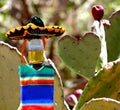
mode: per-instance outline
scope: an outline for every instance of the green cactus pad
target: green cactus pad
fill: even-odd
[[[9,45],[5,43],[1,42],[0,43],[0,110],[17,110],[18,107],[20,103],[20,98],[19,94],[20,94],[19,86],[19,82],[18,67],[21,63],[22,65],[21,61],[20,54],[17,53],[17,49],[12,47]]]
[[[72,36],[67,35],[61,38],[58,43],[58,51],[60,56],[66,65],[76,72],[80,75],[88,79],[94,76],[95,72],[95,69],[97,61],[99,57],[100,51],[100,41],[98,37],[94,34],[91,32],[92,33],[87,33],[80,39],[79,40],[71,37]]]
[[[108,55],[108,61],[113,61],[117,59],[119,57],[120,53],[120,28],[119,30],[120,24],[120,10],[115,12],[114,12],[109,19],[109,20],[111,24],[109,27],[105,27],[106,35],[106,40]]]
[[[120,101],[120,58],[119,60],[112,62],[108,63],[98,74],[99,75],[97,75],[91,79],[90,79],[81,96],[77,105],[77,110],[81,108],[85,102],[87,102],[93,98],[98,98],[105,97],[114,99]]]
[[[54,88],[55,86],[54,91],[54,109],[57,110],[69,110],[69,108],[67,104],[64,99],[63,87],[61,78],[57,70],[57,69],[54,64],[51,60],[49,60],[54,68],[56,72],[54,82]]]
[[[96,98],[98,99],[93,99],[86,103],[84,105],[80,110],[120,110],[120,102],[109,98]]]

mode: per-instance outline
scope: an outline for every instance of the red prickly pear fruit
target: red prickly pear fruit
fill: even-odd
[[[74,94],[70,94],[72,95],[68,95],[66,98],[66,102],[71,106],[75,106],[73,105],[77,104],[78,101],[77,100],[76,96]]]
[[[92,9],[92,14],[95,20],[96,20],[100,21],[102,18],[104,14],[104,7],[100,5],[95,5],[97,6],[93,6]]]
[[[78,89],[74,91],[74,95],[77,97],[78,100],[82,94],[83,90],[82,89]]]

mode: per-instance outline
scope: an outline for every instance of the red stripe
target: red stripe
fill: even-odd
[[[21,110],[54,110],[54,107],[52,106],[46,106],[48,105],[44,106],[40,106],[32,105],[34,106],[30,105],[25,105],[23,106],[22,106]]]
[[[40,80],[29,80],[23,81],[25,80],[20,81],[21,86],[22,85],[35,84],[54,84],[54,80],[48,80],[50,79],[46,80],[47,79],[43,80],[44,79]]]

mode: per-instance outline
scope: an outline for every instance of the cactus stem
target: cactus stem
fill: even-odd
[[[100,58],[102,62],[102,67],[107,64],[107,49],[106,45],[105,36],[104,26],[102,20],[98,21],[99,20],[95,20],[93,23],[92,28],[92,32],[93,32],[97,35],[98,35],[99,38],[101,42],[101,49]]]

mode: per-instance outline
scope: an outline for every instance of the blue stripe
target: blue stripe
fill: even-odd
[[[54,86],[52,85],[29,85],[27,86],[20,86],[21,88],[20,87],[21,91],[21,95],[22,103],[42,103],[40,102],[47,103],[53,103],[54,98],[53,100],[54,94]]]
[[[38,74],[32,73],[34,74],[21,74],[20,77],[54,77],[54,74],[40,74],[36,73]]]
[[[24,101],[23,99],[22,104],[35,104],[46,105],[44,104],[49,105],[53,105],[54,101],[52,100],[26,100]]]

